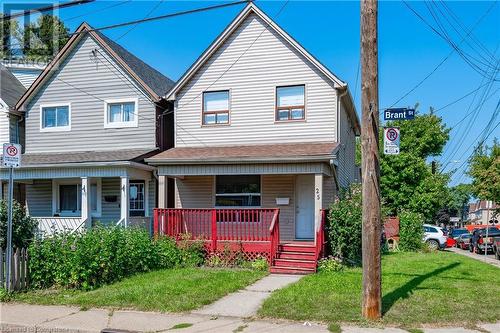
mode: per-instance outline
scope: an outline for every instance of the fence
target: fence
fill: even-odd
[[[16,290],[20,290],[24,289],[28,287],[29,280],[28,257],[27,249],[21,248],[15,248],[12,255],[11,266],[11,285],[12,289]],[[6,288],[7,259],[6,252],[5,250],[0,248],[0,287]]]

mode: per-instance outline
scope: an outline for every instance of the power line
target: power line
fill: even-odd
[[[111,5],[101,8],[82,14],[65,19],[62,21],[67,22],[84,16],[91,15],[97,13],[116,7],[120,6],[127,3],[131,2],[133,0],[127,0],[116,3],[114,3]]]
[[[32,14],[37,14],[43,12],[52,11],[56,9],[61,9],[74,6],[76,5],[80,5],[90,3],[96,1],[94,0],[75,0],[73,1],[61,4],[56,4],[48,6],[32,9],[21,11],[22,12],[6,15],[0,18],[0,22],[13,19],[14,18],[31,15]]]
[[[160,0],[144,17],[143,19],[147,19],[164,1],[165,0]],[[116,42],[125,36],[133,30],[139,25],[137,24],[135,24],[126,31],[121,35],[115,39],[115,43]]]
[[[391,108],[409,95],[418,88],[431,76],[454,54],[456,50],[452,49],[450,53],[445,56],[431,71],[429,74],[428,74],[413,87],[407,92],[401,96],[398,100],[393,103],[390,107]],[[496,4],[496,0],[486,11],[474,24],[469,30],[467,34],[459,43],[459,45],[464,41],[466,37],[470,35],[473,31],[479,24],[491,11]]]
[[[457,103],[462,100],[476,92],[488,84],[489,83],[486,83],[479,86],[479,87],[471,91],[459,98],[433,111],[436,113],[452,105]]]

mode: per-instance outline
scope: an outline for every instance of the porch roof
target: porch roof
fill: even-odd
[[[144,160],[151,165],[178,164],[193,164],[210,162],[214,163],[269,162],[294,162],[327,161],[333,158],[339,146],[338,142],[316,142],[312,143],[307,143],[267,144],[263,145],[200,147],[179,147],[170,149],[153,156]]]

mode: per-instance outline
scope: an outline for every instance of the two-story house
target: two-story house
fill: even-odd
[[[16,181],[26,183],[26,207],[30,215],[39,219],[41,229],[47,231],[64,228],[76,229],[99,222],[104,223],[116,222],[125,225],[147,221],[156,203],[156,180],[153,172],[155,168],[144,163],[143,159],[172,145],[173,133],[165,128],[173,116],[166,101],[161,96],[174,85],[172,81],[84,22],[16,104],[16,108],[22,115],[25,125],[25,152],[22,157],[22,167],[15,172]],[[0,182],[8,177],[5,169],[0,171]]]
[[[287,241],[303,241],[298,248],[289,247],[290,252],[309,251],[322,226],[322,210],[332,203],[339,189],[347,186],[359,177],[359,169],[355,165],[355,136],[359,135],[360,126],[347,85],[322,64],[254,4],[250,2],[167,93],[166,98],[174,103],[175,147],[146,159],[147,163],[158,168],[161,194],[170,183],[167,179],[173,179],[175,190],[174,209],[166,211],[157,223],[171,226],[182,218],[185,224],[178,227],[199,237],[212,233],[212,238],[237,239],[262,220],[263,213],[257,209],[279,208],[280,239]],[[275,224],[268,218],[268,224],[259,229],[254,240],[267,239],[267,230]],[[199,220],[211,218],[209,209],[217,208],[222,211],[214,213],[212,230]],[[290,263],[282,262],[282,268],[273,271],[289,271],[294,269]],[[225,213],[224,208],[248,208],[238,213],[232,210]],[[165,201],[159,200],[160,207],[172,207]],[[251,215],[255,209],[258,213]]]

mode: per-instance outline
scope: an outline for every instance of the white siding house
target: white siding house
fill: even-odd
[[[154,167],[144,164],[144,158],[165,149],[165,137],[172,132],[165,127],[169,106],[161,96],[172,86],[173,82],[131,54],[122,47],[84,23],[19,100],[16,105],[16,111],[24,118],[25,130],[25,152],[22,166],[16,173],[16,181],[26,183],[26,206],[29,214],[39,219],[41,231],[64,228],[75,229],[100,223],[147,224],[156,204],[156,181],[153,175]],[[7,171],[0,169],[0,183],[7,178]]]
[[[175,208],[280,208],[280,233],[283,240],[313,240],[320,225],[321,211],[333,201],[338,189],[354,181],[358,169],[354,163],[355,136],[359,134],[359,123],[347,85],[333,74],[274,22],[254,4],[250,3],[220,35],[167,94],[167,98],[175,103],[175,147],[145,160],[157,168],[161,184],[169,184],[164,178],[175,179]],[[167,207],[167,202],[159,200],[160,207]],[[160,186],[160,193],[166,190]]]

